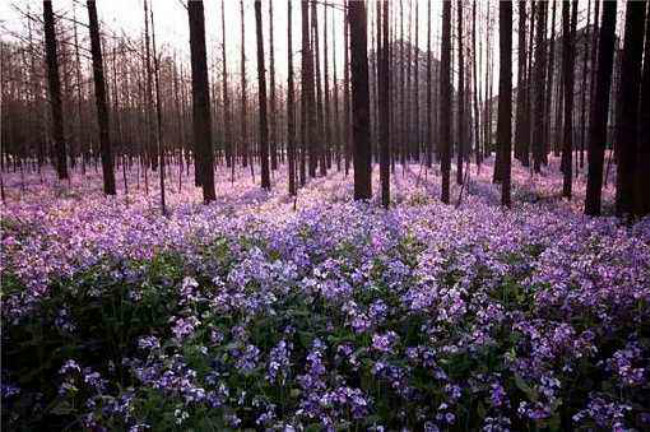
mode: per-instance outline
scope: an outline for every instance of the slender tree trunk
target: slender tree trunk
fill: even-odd
[[[201,184],[203,191],[203,199],[206,204],[216,199],[214,184],[212,141],[210,98],[206,52],[204,11],[203,0],[193,0],[188,3],[192,73],[193,126],[194,139],[197,143],[198,153],[195,158],[195,163],[200,164]]]
[[[264,190],[271,190],[269,163],[269,155],[267,107],[266,82],[265,71],[263,30],[262,25],[261,0],[255,0],[255,7],[257,45],[258,81],[259,109],[259,119],[260,135],[259,140],[261,164],[261,185]]]
[[[241,114],[240,118],[241,128],[241,144],[240,148],[242,152],[242,166],[247,168],[250,154],[247,126],[247,90],[246,67],[245,44],[245,25],[244,4],[243,0],[240,0],[241,33]],[[251,159],[251,165],[253,162]]]
[[[302,52],[301,79],[302,83],[301,88],[301,150],[300,183],[303,187],[306,182],[306,162],[307,150],[309,154],[309,172],[315,176],[316,162],[313,138],[314,138],[313,129],[315,118],[314,81],[313,78],[313,56],[311,50],[310,35],[309,4],[308,0],[302,0]]]
[[[590,215],[600,215],[601,209],[602,179],[604,155],[607,136],[608,115],[614,51],[617,1],[613,0],[604,3],[602,25],[600,31],[598,53],[598,67],[595,99],[592,105],[589,130],[588,175],[585,206],[585,214]]]
[[[156,134],[157,150],[159,162],[159,181],[161,196],[161,207],[163,215],[167,215],[165,179],[165,155],[162,125],[162,107],[160,85],[160,67],[157,55],[153,6],[152,6],[150,14],[152,33],[152,47],[154,66],[155,89],[156,103],[157,127]]]
[[[546,92],[544,106],[544,129],[543,148],[542,161],[546,166],[548,163],[548,154],[550,150],[551,142],[550,138],[551,124],[552,102],[553,87],[555,67],[554,68],[555,56],[555,34],[556,12],[556,6],[557,2],[554,0],[552,2],[551,34],[549,43],[549,55],[545,82],[546,88]]]
[[[458,23],[457,21],[458,53],[458,67],[459,73],[458,96],[458,103],[457,132],[458,139],[457,154],[457,176],[456,181],[459,185],[463,183],[463,167],[465,136],[465,77],[464,70],[465,56],[463,50],[463,2],[460,0],[457,4]]]
[[[545,108],[546,86],[545,82],[546,66],[546,50],[545,46],[546,32],[546,20],[547,6],[545,2],[540,1],[536,3],[538,10],[535,55],[535,75],[534,86],[535,94],[534,109],[533,140],[533,157],[534,171],[537,173],[541,172],[541,165],[543,161],[544,150],[545,146],[544,142],[545,118]]]
[[[503,0],[499,2],[499,31],[500,49],[498,119],[497,133],[498,137],[498,146],[497,151],[501,151],[502,155],[502,170],[501,174],[502,186],[502,206],[511,207],[511,134],[512,98],[512,23],[513,13],[512,2]]]
[[[275,171],[278,167],[278,139],[276,115],[277,103],[276,93],[275,70],[274,38],[273,21],[273,1],[269,1],[269,29],[270,71],[270,103],[269,107],[271,111],[269,132],[270,138],[271,162],[271,169]]]
[[[425,142],[426,144],[426,162],[427,168],[431,168],[433,160],[433,109],[433,100],[432,61],[431,32],[432,25],[431,8],[431,0],[428,0],[427,5],[427,88],[426,92],[427,102],[427,134]]]
[[[371,161],[369,120],[370,114],[367,48],[367,29],[365,0],[349,2],[348,8],[350,27],[352,74],[352,104],[353,126],[354,158],[354,200],[360,200],[370,199],[372,195],[371,178]]]
[[[350,64],[349,59],[350,45],[349,40],[350,24],[347,13],[345,13],[344,20],[344,80],[343,84],[344,102],[344,137],[345,159],[345,175],[348,176],[351,157],[351,126],[350,121],[351,117],[350,96]],[[349,0],[345,0],[345,9],[347,10],[349,4]]]
[[[66,157],[66,149],[63,128],[62,103],[59,73],[57,51],[54,17],[51,0],[43,0],[46,57],[50,98],[50,103],[52,118],[54,145],[54,149],[56,157],[56,169],[59,179],[64,180],[68,179],[68,174]]]
[[[589,29],[591,16],[590,14],[591,8],[591,0],[589,0],[587,7],[587,25],[584,34],[583,54],[582,77],[581,113],[581,138],[579,159],[581,170],[584,166],[584,151],[586,146],[586,142],[588,130],[587,123],[586,97],[587,93],[590,93],[589,103],[593,103],[593,92],[588,91],[590,88],[587,82],[587,72],[589,44],[589,38],[587,34],[587,29]],[[594,68],[594,58],[592,55],[591,68]],[[595,47],[591,52],[595,53]],[[593,83],[593,79],[589,81]]]
[[[228,75],[226,49],[226,35],[225,12],[224,0],[221,1],[222,26],[222,75],[224,115],[224,135],[226,159],[227,167],[234,169],[235,162],[234,158],[233,143],[231,128],[232,118],[230,103],[230,98],[228,86]]]
[[[311,8],[312,51],[313,63],[313,77],[315,88],[315,102],[316,114],[315,118],[316,132],[313,136],[313,148],[312,157],[310,157],[310,177],[316,177],[317,165],[320,164],[320,176],[326,176],[326,165],[324,148],[326,144],[323,139],[324,133],[324,123],[323,100],[320,67],[320,48],[318,26],[318,21],[317,2],[311,1]]]
[[[288,183],[289,189],[290,196],[297,196],[295,164],[296,160],[295,149],[295,122],[294,79],[293,56],[292,31],[292,0],[288,0],[288,23],[287,27],[288,39],[288,58],[287,56],[288,68],[287,95],[287,153],[289,177]]]
[[[473,2],[472,7],[472,68],[473,103],[474,125],[474,146],[477,166],[480,168],[482,161],[483,155],[482,155],[480,139],[479,104],[478,71],[477,66],[477,49],[476,38],[477,34],[476,30],[477,16],[477,2]]]
[[[577,23],[577,0],[571,2],[564,2],[562,11],[563,17],[563,59],[562,63],[563,69],[564,91],[564,131],[562,157],[563,185],[563,196],[570,199],[572,195],[572,172],[573,132],[573,102],[574,78],[575,35]],[[572,2],[571,18],[569,10]]]
[[[635,173],[637,153],[639,105],[639,93],[642,74],[641,67],[643,52],[646,1],[628,1],[626,7],[624,47],[622,55],[621,72],[619,94],[619,113],[616,132],[617,162],[616,213],[618,217],[631,216],[634,212],[634,205]],[[650,189],[645,192],[650,195]]]
[[[383,2],[383,17],[381,13],[381,7],[382,3],[378,3],[378,39],[380,48],[379,53],[379,98],[380,119],[379,120],[381,145],[380,152],[380,170],[382,197],[382,205],[387,209],[390,204],[390,102],[389,102],[391,82],[389,62],[390,57],[389,32],[389,9],[388,2]]]
[[[449,204],[450,200],[450,171],[451,163],[450,159],[451,121],[451,70],[450,66],[451,48],[451,2],[445,1],[443,4],[441,63],[442,63],[440,80],[441,90],[441,98],[442,102],[440,124],[441,156],[442,188],[441,199],[444,204]]]
[[[95,92],[95,96],[98,115],[99,133],[100,148],[103,178],[104,182],[104,193],[108,195],[116,195],[116,190],[110,134],[109,112],[107,105],[107,100],[102,53],[98,21],[95,0],[88,0],[87,5],[89,16],[89,23]]]
[[[635,192],[635,214],[640,217],[650,214],[650,177],[650,2],[645,2],[649,4],[647,8],[645,34],[644,61],[641,93],[640,112],[640,128],[636,169]]]

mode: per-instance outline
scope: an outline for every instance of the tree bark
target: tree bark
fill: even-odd
[[[637,152],[639,105],[639,94],[641,78],[646,1],[628,1],[626,7],[624,46],[622,57],[619,93],[619,113],[616,132],[617,162],[616,213],[618,217],[626,217],[632,215],[634,211],[634,189]],[[650,195],[650,190],[646,191]]]
[[[354,200],[366,200],[372,197],[371,178],[371,161],[369,119],[370,110],[368,78],[367,43],[367,28],[365,0],[359,1],[353,1],[348,4],[348,10],[350,26],[351,54],[352,105],[354,156],[353,160],[354,168]]]
[[[574,67],[575,45],[575,35],[577,23],[577,0],[571,2],[564,2],[563,5],[563,59],[562,63],[563,67],[564,93],[564,131],[562,155],[563,189],[563,196],[570,199],[572,195],[572,177],[573,129],[573,115]],[[572,6],[571,17],[569,9],[572,2]]]
[[[297,194],[295,164],[296,160],[295,149],[295,122],[294,79],[292,36],[292,0],[288,0],[288,23],[287,27],[288,41],[288,58],[287,56],[288,68],[287,95],[287,140],[288,178],[289,195],[294,196]]]
[[[102,52],[96,6],[95,0],[87,0],[87,5],[89,17],[89,25],[91,44],[92,61],[96,104],[98,114],[99,134],[100,148],[102,169],[104,185],[104,193],[107,195],[116,195],[116,190],[110,134],[109,111],[108,111]]]
[[[56,171],[60,180],[68,179],[68,174],[66,156],[66,150],[63,127],[62,104],[60,81],[59,74],[54,17],[51,0],[43,0],[46,56],[50,97],[50,104],[52,117],[53,129],[54,147],[56,159]]]
[[[650,177],[650,2],[646,2],[649,4],[647,9],[646,18],[644,58],[645,58],[643,70],[640,110],[640,129],[636,170],[635,193],[635,214],[640,217],[650,214]]]
[[[200,164],[201,184],[203,192],[203,199],[206,204],[216,199],[214,184],[210,98],[206,52],[204,12],[203,0],[193,0],[188,3],[192,75],[193,124],[194,136],[198,152],[195,158],[195,163]]]
[[[497,134],[498,136],[498,147],[497,151],[501,151],[502,155],[502,169],[501,173],[502,187],[502,197],[501,202],[503,206],[511,207],[511,138],[512,92],[512,2],[503,0],[499,4],[499,24],[500,56],[498,118]]]
[[[259,140],[261,164],[261,187],[266,190],[271,190],[269,163],[269,153],[267,107],[267,103],[266,86],[263,32],[261,10],[261,0],[255,0],[254,6],[255,8],[257,47],[258,81],[259,113],[259,119],[260,135]]]
[[[378,5],[378,39],[380,48],[379,53],[379,75],[380,81],[379,85],[380,135],[380,170],[382,198],[382,205],[387,209],[390,204],[390,105],[389,101],[390,93],[390,82],[391,82],[389,62],[390,57],[389,34],[389,11],[388,2],[383,2],[383,18],[381,15],[381,7]]]
[[[442,186],[441,201],[447,205],[450,201],[450,171],[451,163],[450,158],[451,122],[451,70],[450,66],[451,48],[451,2],[445,1],[443,5],[441,63],[441,74],[440,79],[442,103],[440,121],[441,157]]]
[[[613,0],[604,3],[602,24],[600,29],[598,53],[598,69],[596,79],[596,92],[591,111],[589,133],[588,172],[585,206],[585,215],[601,215],[601,204],[603,165],[605,148],[607,136],[607,124],[609,107],[615,37],[616,13],[617,2]]]

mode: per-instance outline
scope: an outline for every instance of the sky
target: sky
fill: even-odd
[[[162,46],[162,51],[189,62],[189,28],[187,12],[184,5],[188,0],[150,0],[154,13],[157,44]],[[103,31],[116,35],[126,34],[133,37],[144,32],[143,0],[97,0],[98,13]],[[269,5],[271,1],[274,9],[274,42],[277,79],[281,83],[287,73],[287,0],[262,0],[264,35],[268,69],[269,31]],[[239,78],[241,65],[241,24],[239,0],[224,0],[228,72],[233,80]],[[0,39],[11,39],[13,34],[25,34],[25,18],[15,8],[42,16],[42,0],[0,0]],[[221,62],[222,30],[222,0],[204,0],[209,63]],[[418,46],[425,52],[427,45],[427,10],[428,0],[394,0],[390,0],[392,18],[397,17],[403,1],[405,20],[405,33],[409,30],[409,21],[413,26],[413,43],[415,43],[415,10],[419,8],[418,25]],[[343,62],[343,0],[323,0],[335,7],[328,8],[328,44],[330,48],[330,69],[332,65],[332,55],[336,54],[338,78],[342,78]],[[495,62],[492,85],[494,92],[498,90],[498,1],[478,0],[479,29],[478,44],[483,47],[487,42],[484,31],[485,17],[489,14],[494,24],[490,42]],[[247,74],[249,81],[256,82],[256,39],[253,0],[244,0],[245,45]],[[84,0],[53,0],[54,12],[71,18],[75,11],[79,21],[88,22]],[[293,45],[294,65],[299,69],[301,35],[300,0],[293,0]],[[433,39],[434,53],[439,52],[439,38],[441,31],[442,0],[431,0],[432,14],[431,24]],[[583,24],[588,0],[579,0],[580,29]],[[322,48],[324,8],[319,7],[319,28]],[[561,1],[557,1],[556,29],[561,29]],[[368,0],[369,24],[375,12],[375,0]],[[517,32],[518,2],[515,2],[513,31]],[[484,69],[479,65],[479,85],[483,86]],[[513,60],[513,82],[517,81],[517,62]],[[619,1],[619,18],[623,15],[624,3]],[[517,48],[516,33],[513,37],[515,53]],[[623,20],[619,19],[619,35]],[[409,12],[409,4],[413,4],[413,11]],[[471,2],[466,2],[466,7],[471,8]]]
[[[187,13],[183,4],[188,0],[150,0],[153,7],[157,41],[163,48],[189,60],[189,29]],[[124,33],[133,36],[144,31],[143,0],[97,0],[98,13],[103,31],[109,30],[116,35]],[[269,42],[269,2],[273,1],[274,17],[274,44],[277,73],[281,77],[286,76],[287,66],[287,0],[263,0],[263,24],[265,36],[265,49],[268,56]],[[224,0],[227,56],[228,68],[231,74],[238,74],[241,66],[240,0]],[[25,32],[25,19],[13,6],[17,6],[22,10],[42,15],[42,2],[38,0],[0,0],[0,38],[11,38],[11,32]],[[221,0],[204,0],[207,40],[209,56],[216,56],[221,60],[222,28]],[[342,47],[343,39],[343,0],[326,0],[335,7],[328,8],[328,34],[330,51],[329,56],[333,55],[332,46],[336,49],[338,76],[342,77],[343,59]],[[244,0],[245,30],[245,41],[248,75],[254,76],[256,65],[256,38],[253,0]],[[72,17],[75,8],[79,22],[87,22],[85,0],[53,0],[54,12]],[[293,0],[293,49],[295,66],[299,66],[301,37],[300,0]],[[427,22],[426,9],[428,0],[418,0],[419,12],[419,46],[426,51]],[[435,38],[440,34],[442,7],[440,1],[432,0],[432,32]],[[322,39],[324,8],[319,7],[319,28]],[[395,0],[390,3],[397,13],[400,3]],[[408,0],[404,0],[404,12],[408,16]],[[373,3],[369,3],[369,14],[375,14]]]

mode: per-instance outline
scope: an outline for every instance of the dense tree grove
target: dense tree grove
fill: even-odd
[[[431,5],[427,6],[426,46],[419,45],[419,1],[405,0],[374,8],[364,5],[369,18],[363,31],[367,36],[368,89],[354,93],[355,67],[363,50],[353,50],[352,23],[348,16],[357,4],[302,2],[302,44],[288,52],[291,62],[300,57],[299,88],[286,85],[278,83],[275,60],[272,1],[262,21],[269,20],[269,52],[262,51],[257,63],[270,58],[270,71],[262,70],[258,87],[249,89],[246,51],[241,43],[240,85],[229,79],[225,6],[221,5],[221,52],[200,48],[205,35],[196,11],[201,2],[189,2],[192,63],[185,66],[168,45],[151,56],[149,18],[145,18],[144,39],[110,33],[100,37],[100,21],[90,26],[93,66],[86,63],[84,38],[78,38],[80,21],[52,13],[52,1],[43,1],[43,18],[16,6],[29,25],[28,37],[3,40],[3,169],[38,169],[50,162],[64,181],[69,169],[85,169],[101,160],[107,194],[115,194],[115,165],[139,172],[148,188],[148,172],[167,162],[195,163],[195,185],[202,185],[205,175],[206,202],[212,201],[209,167],[228,166],[234,182],[236,164],[247,167],[255,180],[254,164],[260,163],[263,188],[271,187],[265,166],[274,171],[280,162],[295,166],[289,181],[304,187],[310,178],[326,174],[334,159],[337,170],[348,168],[357,155],[358,167],[380,162],[383,147],[370,141],[387,142],[391,170],[397,162],[424,161],[428,168],[436,156],[445,179],[455,158],[457,184],[464,183],[464,161],[479,163],[492,152],[496,158],[494,180],[500,184],[509,168],[497,130],[498,102],[494,94],[495,65],[503,62],[492,45],[496,27],[501,27],[489,7],[466,1],[439,4],[442,28],[434,28],[432,45]],[[575,19],[565,17],[565,3],[551,2],[517,1],[516,83],[511,109],[514,157],[527,167],[530,159],[536,175],[548,162],[548,154],[563,155],[562,170],[567,180],[564,195],[571,199],[571,184],[583,174],[584,150],[590,142],[589,189],[585,210],[589,215],[601,212],[597,196],[616,170],[617,215],[641,216],[648,213],[643,185],[649,184],[644,149],[643,92],[648,93],[642,83],[648,63],[644,61],[646,1],[633,1],[617,14],[615,6],[603,1],[602,20],[609,23],[604,32],[601,20],[601,1],[575,2]],[[369,102],[368,120],[355,120],[354,100],[367,97]],[[258,110],[250,111],[250,92],[262,93],[269,86],[270,97]],[[372,194],[366,174],[356,175],[354,182],[365,191],[357,197],[367,200]],[[356,145],[355,129],[369,127],[367,144]],[[598,61],[611,50],[612,68]],[[445,180],[442,189],[442,201],[450,202]],[[86,72],[93,72],[94,89],[87,85]],[[240,17],[247,15],[245,0],[240,1]],[[613,35],[619,19],[625,34]],[[110,58],[94,42],[99,36]],[[259,133],[250,133],[250,124],[259,123]],[[246,29],[242,20],[240,43],[245,41]],[[86,107],[94,102],[98,112],[94,116]],[[42,33],[45,50],[35,42]],[[327,36],[342,27],[343,36]],[[598,93],[598,83],[612,82]],[[38,127],[21,128],[26,120]],[[388,117],[381,111],[392,104]],[[158,65],[154,74],[151,57]],[[210,63],[220,61],[220,70]]]
[[[344,431],[650,431],[650,0],[3,0],[0,6],[0,252],[2,424],[7,430],[168,431],[193,430]]]

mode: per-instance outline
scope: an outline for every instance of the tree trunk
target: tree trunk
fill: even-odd
[[[288,23],[287,27],[288,39],[288,55],[287,59],[288,63],[287,98],[287,146],[288,172],[289,179],[288,181],[289,193],[292,197],[297,195],[295,164],[296,160],[295,149],[295,127],[294,76],[292,38],[292,0],[288,0]]]
[[[563,189],[563,196],[570,199],[572,195],[572,172],[573,132],[573,102],[574,80],[575,35],[577,23],[577,0],[572,1],[572,10],[570,18],[569,8],[571,7],[571,2],[564,2],[563,5],[563,59],[562,63],[563,67],[564,93],[564,131],[562,155]]]
[[[195,163],[200,164],[201,182],[204,202],[207,204],[216,199],[214,183],[210,99],[206,53],[204,9],[202,0],[193,0],[188,3],[192,75],[193,124],[194,136],[197,146],[198,153],[195,157]]]
[[[50,96],[50,102],[53,126],[54,147],[56,158],[56,171],[60,180],[68,179],[68,173],[66,159],[66,149],[63,128],[62,103],[58,64],[57,51],[54,17],[51,0],[43,0],[44,16],[44,23],[47,67]]]
[[[441,74],[440,79],[442,103],[440,121],[441,157],[442,185],[441,201],[448,205],[450,201],[450,171],[451,163],[450,159],[451,121],[451,70],[450,66],[451,48],[451,2],[445,1],[443,5],[441,61]]]
[[[502,168],[501,172],[502,188],[502,206],[511,207],[511,138],[512,92],[512,18],[513,14],[512,1],[502,1],[499,4],[499,31],[500,49],[498,119],[497,133],[498,137],[498,146],[497,151],[501,151],[502,157]]]
[[[389,11],[388,2],[383,2],[383,18],[381,15],[381,3],[378,3],[378,39],[380,48],[379,53],[379,76],[380,80],[379,85],[379,103],[380,117],[379,121],[381,145],[380,152],[380,170],[382,198],[382,205],[387,209],[390,204],[390,104],[389,100],[390,94],[390,72],[389,61],[390,57],[389,32]]]
[[[431,35],[432,22],[431,17],[431,0],[428,0],[427,5],[427,88],[426,92],[427,102],[427,134],[425,142],[426,146],[426,162],[427,168],[431,168],[433,159],[433,100],[432,96],[433,92],[432,69],[432,58]]]
[[[541,172],[541,166],[543,159],[545,144],[544,145],[546,87],[545,83],[546,65],[546,50],[545,46],[546,34],[546,22],[547,6],[544,1],[539,1],[535,4],[538,9],[536,42],[535,53],[535,74],[534,85],[535,99],[534,104],[533,145],[533,157],[534,171],[537,173]]]
[[[605,148],[607,136],[607,129],[613,61],[615,38],[616,12],[617,2],[613,0],[604,3],[602,24],[600,29],[598,53],[598,66],[595,98],[592,104],[589,132],[588,173],[585,207],[585,215],[601,215],[601,204],[603,165]]]
[[[634,210],[634,190],[637,150],[639,103],[639,92],[640,88],[646,1],[628,1],[626,7],[624,46],[622,57],[619,93],[619,113],[616,132],[617,164],[616,213],[619,217],[630,216]],[[650,194],[650,190],[645,192]]]
[[[273,17],[273,1],[269,1],[269,33],[270,67],[270,106],[269,106],[271,114],[269,132],[270,136],[271,164],[271,169],[275,171],[278,167],[278,139],[276,115],[277,104],[276,97],[275,68],[274,42]]]
[[[228,76],[226,50],[226,33],[224,0],[221,1],[222,22],[222,73],[224,117],[224,135],[226,159],[226,165],[234,170],[235,161],[233,147],[233,142],[231,128],[232,118],[231,114],[230,99],[228,85]]]
[[[459,72],[458,95],[458,101],[457,134],[458,138],[457,153],[457,176],[456,181],[459,185],[463,183],[463,164],[464,156],[465,134],[465,83],[464,66],[465,58],[463,50],[463,2],[459,1],[457,4],[458,23],[457,21],[458,53],[458,68]]]
[[[243,0],[240,0],[241,33],[241,110],[240,114],[241,132],[241,144],[240,148],[242,152],[242,166],[247,167],[248,165],[250,152],[249,151],[249,144],[247,126],[247,91],[246,68],[245,43],[245,24],[244,5]],[[251,159],[251,165],[253,162]]]
[[[99,133],[100,148],[103,178],[104,182],[104,193],[108,195],[116,195],[116,189],[110,135],[109,112],[108,112],[102,53],[98,21],[95,0],[88,0],[87,5],[89,16],[89,24],[91,43],[92,61],[96,103],[98,115]]]
[[[254,6],[255,8],[257,47],[258,81],[259,113],[259,119],[260,135],[259,140],[261,164],[261,187],[266,190],[271,190],[269,164],[269,154],[267,108],[266,81],[265,72],[264,49],[261,9],[261,0],[255,0]]]
[[[313,145],[313,127],[315,119],[314,83],[313,78],[313,58],[311,50],[310,37],[309,8],[309,0],[302,0],[302,28],[301,79],[302,83],[301,88],[301,149],[300,182],[301,186],[304,186],[306,182],[306,162],[307,150],[309,153],[309,170],[311,175],[312,167],[315,176],[315,162],[316,162]]]
[[[371,161],[369,119],[370,110],[368,78],[367,43],[367,28],[365,0],[349,2],[348,9],[350,28],[351,50],[351,64],[353,133],[354,155],[353,161],[354,167],[354,200],[360,200],[370,199],[372,195],[371,180]]]
[[[650,2],[646,2],[649,3],[646,19],[644,57],[645,58],[643,71],[640,110],[640,129],[636,170],[635,193],[635,214],[640,217],[650,214],[650,177]]]
[[[160,67],[157,55],[155,32],[153,10],[153,5],[150,14],[152,33],[152,46],[154,65],[155,89],[156,102],[157,126],[156,134],[157,150],[159,162],[159,181],[161,197],[161,207],[163,216],[167,214],[166,201],[165,174],[165,153],[163,141],[162,118],[162,108],[160,86]]]

